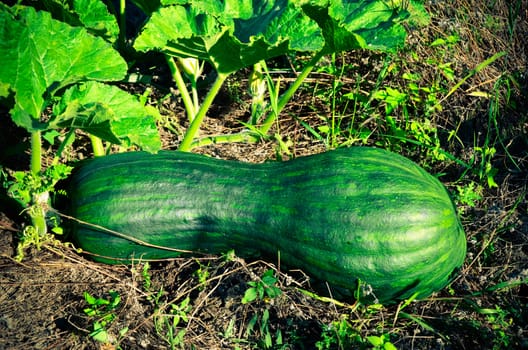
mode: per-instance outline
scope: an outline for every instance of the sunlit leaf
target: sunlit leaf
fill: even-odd
[[[257,289],[255,288],[248,288],[245,292],[241,302],[244,304],[251,302],[257,299]]]
[[[67,90],[60,101],[54,108],[55,118],[50,122],[50,127],[64,128],[66,127],[77,128],[116,144],[123,144],[127,146],[136,145],[149,152],[157,152],[161,147],[161,143],[155,122],[159,114],[155,109],[143,106],[136,97],[117,87],[96,82],[88,82],[84,84],[73,86]]]
[[[394,6],[390,0],[332,0],[330,1],[308,1],[303,7],[307,14],[321,26],[326,42],[325,52],[331,53],[356,49],[367,49],[388,51],[396,49],[404,43],[406,32],[401,22],[412,17],[407,9]],[[412,13],[419,17],[424,16],[423,12],[413,11]]]
[[[410,1],[405,8],[389,0],[322,0],[318,1],[286,0],[263,1],[243,0],[204,0],[172,1],[161,1],[164,6],[154,13],[137,39],[134,46],[138,51],[160,50],[174,56],[199,58],[211,62],[219,72],[229,73],[263,60],[296,51],[329,53],[355,49],[392,50],[403,44],[406,32],[402,24],[403,20],[412,20],[412,23],[423,23],[427,17],[423,7],[416,6]]]
[[[211,62],[219,72],[230,73],[268,58],[275,57],[293,51],[316,51],[323,47],[324,41],[317,24],[303,13],[301,8],[285,0],[270,1],[272,2],[246,0],[242,1],[187,1],[186,5],[165,6],[155,12],[133,45],[137,50],[144,51],[155,49],[180,57],[194,57]]]
[[[88,29],[95,34],[109,40],[109,41],[113,42],[117,39],[119,32],[119,28],[115,16],[110,13],[103,1],[83,0],[74,0],[74,11],[79,17],[80,22]]]
[[[127,64],[112,46],[102,39],[91,35],[83,27],[73,27],[51,18],[50,14],[44,11],[36,11],[30,7],[18,7],[15,11],[0,4],[0,56],[2,60],[0,67],[0,83],[8,85],[15,94],[15,106],[11,112],[14,123],[31,131],[42,130],[46,126],[38,119],[54,92],[61,88],[78,81],[90,79],[97,80],[120,80],[126,75]]]

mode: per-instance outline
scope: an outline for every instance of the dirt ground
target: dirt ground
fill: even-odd
[[[499,187],[484,189],[483,198],[473,207],[463,206],[461,216],[468,239],[468,257],[459,276],[449,287],[428,299],[374,309],[361,306],[333,303],[306,295],[302,290],[313,290],[303,271],[282,271],[276,262],[248,261],[235,257],[217,256],[180,259],[140,266],[112,266],[95,263],[61,240],[28,250],[23,261],[14,261],[17,238],[24,222],[17,209],[4,197],[0,202],[0,349],[262,349],[332,349],[369,348],[364,341],[369,336],[387,334],[398,349],[528,349],[528,204],[526,196],[528,176],[528,123],[527,2],[521,1],[517,26],[511,35],[507,28],[508,10],[507,3],[458,0],[427,3],[434,19],[427,30],[411,33],[409,39],[414,51],[427,57],[430,49],[425,43],[438,36],[458,33],[462,42],[443,57],[452,62],[456,77],[461,78],[482,61],[499,51],[508,51],[508,59],[496,62],[470,80],[446,101],[444,108],[432,122],[445,131],[457,127],[460,143],[445,142],[446,149],[457,158],[467,160],[485,135],[492,133],[497,141],[492,166],[498,170],[495,179]],[[327,88],[327,74],[317,73],[282,116],[279,128],[283,139],[291,142],[294,156],[323,152],[325,146],[302,127],[299,120],[314,126],[323,123],[319,117],[330,109],[313,98],[314,90]],[[223,92],[228,103],[217,105],[203,127],[202,134],[234,132],[241,128],[239,121],[247,118],[247,96],[236,96],[237,87],[233,85]],[[276,142],[208,146],[195,151],[222,158],[256,162],[277,158]],[[8,122],[7,110],[0,113],[4,153],[1,159],[7,169],[23,169],[28,164],[24,149],[27,145],[27,136]],[[249,281],[255,281],[269,269],[275,270],[282,295],[246,304],[241,303]],[[382,58],[361,53],[346,56],[343,60],[367,62],[359,74],[364,78],[366,90],[374,84]],[[489,125],[489,100],[476,98],[469,93],[476,90],[502,93],[498,125]],[[442,179],[450,191],[456,191],[454,181],[465,171],[455,164],[434,164],[428,171],[446,174]],[[115,301],[116,294],[120,299],[115,307],[96,316],[90,315],[86,292],[96,298]],[[90,334],[94,331],[94,322],[110,314],[107,342],[96,341]],[[183,111],[175,100],[166,100],[161,111],[171,115],[175,124],[182,120]],[[423,69],[423,79],[431,79],[434,74],[422,60],[410,57],[407,61],[407,69]],[[165,149],[174,149],[180,137],[161,129]],[[508,88],[494,90],[498,77],[515,76]],[[347,336],[338,338],[344,324],[352,325]],[[417,152],[408,152],[408,156],[419,162],[423,160]],[[344,85],[356,79],[344,76]]]

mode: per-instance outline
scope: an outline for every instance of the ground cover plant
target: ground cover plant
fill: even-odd
[[[413,3],[366,1],[363,6],[385,4],[384,17],[377,18],[390,28],[390,39],[409,32],[405,45],[385,50],[386,37],[372,50],[365,44],[377,36],[351,30],[351,17],[341,18],[343,5],[351,12],[355,2],[334,2],[327,13],[317,6],[328,2],[309,2],[305,16],[293,5],[280,15],[267,16],[264,27],[242,25],[259,23],[269,8],[223,7],[245,2],[192,2],[196,7],[182,7],[186,1],[161,2],[161,11],[149,2],[122,3],[116,7],[94,1],[44,2],[17,9],[2,7],[2,56],[7,58],[0,70],[2,104],[1,161],[4,190],[2,197],[0,343],[3,347],[106,348],[300,348],[329,349],[364,348],[491,348],[527,348],[526,322],[527,262],[526,189],[527,111],[526,80],[526,5],[523,1],[485,3],[459,0],[425,4],[431,19],[423,22],[421,7]],[[56,185],[78,158],[137,148],[149,150],[182,148],[219,157],[257,162],[296,157],[350,144],[382,147],[408,156],[440,178],[455,198],[467,234],[469,255],[460,276],[444,291],[425,300],[408,300],[396,306],[348,304],[313,293],[302,271],[281,271],[280,262],[245,261],[227,252],[225,256],[175,260],[161,264],[110,267],[91,262],[48,232],[60,232],[59,217],[44,218],[49,196],[57,196]],[[167,39],[164,24],[187,25],[163,18],[184,13],[188,16],[219,14],[179,32],[186,35]],[[317,37],[317,28],[324,27],[322,40],[292,43],[300,24],[288,25],[289,32],[265,32],[276,23],[301,23],[309,38]],[[240,59],[222,55],[227,44]],[[342,34],[346,47],[337,39],[330,48],[328,42]]]

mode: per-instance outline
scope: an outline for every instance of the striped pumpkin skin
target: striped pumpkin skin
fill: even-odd
[[[281,265],[301,269],[317,281],[328,282],[334,294],[350,297],[357,288],[358,279],[372,288],[373,294],[364,300],[376,298],[383,303],[405,299],[417,292],[420,299],[444,287],[464,261],[466,250],[466,238],[452,202],[444,186],[435,178],[407,158],[380,149],[364,147],[350,147],[288,161],[256,164],[214,159],[201,155],[171,151],[161,152],[155,155],[139,152],[112,155],[88,161],[73,172],[69,194],[71,215],[77,219],[72,226],[72,238],[83,250],[98,255],[95,260],[108,263],[128,263],[134,260],[164,259],[182,255],[178,250],[219,254],[233,249],[241,257],[260,256],[276,262],[280,253]]]

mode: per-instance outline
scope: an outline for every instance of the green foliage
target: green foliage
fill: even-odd
[[[92,81],[73,86],[65,91],[63,96],[53,107],[54,116],[49,121],[50,128],[71,128],[83,130],[97,137],[115,144],[120,144],[126,147],[136,145],[149,152],[156,152],[162,147],[155,122],[159,117],[159,113],[154,107],[142,105],[138,98],[114,86]]]
[[[324,105],[329,106],[329,112],[320,117],[326,123],[315,128],[299,120],[302,125],[319,140],[324,141],[330,149],[359,143],[364,144],[374,143],[378,146],[399,152],[403,149],[420,148],[428,161],[438,162],[449,159],[449,155],[442,148],[438,131],[426,111],[438,104],[440,91],[435,81],[429,86],[420,84],[422,78],[419,73],[410,72],[406,66],[406,62],[401,58],[405,51],[401,53],[381,55],[379,71],[373,82],[364,82],[362,70],[356,64],[343,62],[338,64],[334,54],[327,65],[320,68],[320,71],[331,75],[331,88],[316,89],[316,95]],[[347,82],[351,77],[356,80],[352,87],[352,91],[343,91],[346,87],[350,88],[351,84]],[[398,79],[401,85],[397,86],[391,80]]]
[[[475,182],[470,182],[466,185],[456,185],[456,189],[457,191],[455,195],[456,200],[460,211],[464,212],[466,207],[472,208],[476,206],[479,201],[483,199],[483,187]]]
[[[245,333],[246,337],[254,336],[257,340],[257,347],[264,349],[280,349],[287,345],[283,344],[281,329],[277,329],[274,335],[270,329],[269,318],[269,311],[266,307],[263,312],[256,312],[249,321]],[[247,304],[257,300],[260,301],[269,302],[283,293],[276,285],[278,280],[273,269],[269,269],[256,281],[251,281],[247,283],[249,287],[245,292],[241,302]]]
[[[315,345],[318,350],[331,349],[334,345],[338,345],[338,348],[343,349],[350,347],[351,339],[353,343],[354,342],[361,338],[354,329],[350,325],[344,317],[339,321],[333,321],[330,325],[324,326],[323,331],[321,335],[321,340],[317,341]]]
[[[274,270],[268,269],[262,276],[259,280],[255,281],[251,281],[247,283],[250,287],[246,290],[243,298],[242,299],[242,305],[256,300],[265,300],[273,299],[280,295],[283,292],[275,285],[278,281],[274,274]]]
[[[91,35],[86,27],[73,27],[66,23],[53,19],[49,12],[37,11],[30,7],[15,6],[11,8],[4,5],[0,8],[0,54],[6,58],[6,64],[0,66],[0,83],[14,93],[14,107],[10,112],[14,122],[29,132],[48,131],[61,128],[74,128],[83,130],[114,143],[132,143],[151,151],[155,151],[160,148],[160,142],[156,132],[155,119],[157,112],[134,101],[135,97],[115,87],[94,82],[123,80],[127,71],[127,63],[111,45],[102,38]],[[53,104],[51,119],[42,117],[43,111]],[[107,16],[97,12],[92,12],[89,16]],[[84,86],[80,83],[88,81]]]
[[[471,300],[467,301],[473,309],[479,314],[483,316],[482,320],[475,321],[476,325],[474,326],[482,328],[488,331],[483,334],[483,337],[489,338],[490,349],[496,350],[510,348],[514,345],[512,341],[512,336],[515,331],[513,328],[515,318],[523,317],[520,314],[518,309],[510,305],[503,306],[497,305],[491,305],[491,307],[483,307]],[[489,290],[508,289],[522,284],[526,284],[526,280],[523,281],[503,282],[488,289]]]
[[[427,66],[433,73],[433,79],[425,79],[424,74],[408,63],[406,59],[417,60],[417,53],[411,48],[406,48],[397,54],[389,53],[380,56],[376,76],[363,80],[364,72],[355,65],[344,61],[337,64],[335,54],[319,71],[331,76],[331,88],[326,84],[323,89],[317,89],[314,94],[323,105],[329,106],[328,111],[320,117],[325,123],[316,127],[309,125],[299,118],[295,118],[316,138],[326,144],[328,148],[347,146],[351,144],[371,144],[397,152],[419,152],[423,157],[419,163],[426,168],[441,162],[447,163],[454,162],[463,167],[466,173],[476,175],[478,179],[489,187],[497,187],[494,178],[496,174],[492,161],[496,150],[494,146],[498,141],[507,150],[506,143],[498,137],[492,140],[492,135],[501,135],[497,128],[498,118],[496,105],[500,89],[506,91],[505,100],[509,91],[510,79],[506,77],[497,81],[494,94],[484,94],[478,91],[471,92],[476,96],[490,98],[490,116],[484,142],[476,134],[473,156],[468,162],[458,159],[445,150],[455,141],[462,142],[457,136],[458,128],[446,132],[435,125],[435,119],[449,97],[457,91],[469,79],[502,57],[504,53],[500,52],[478,64],[461,79],[456,78],[452,69],[454,52],[459,42],[459,38],[456,34],[434,39],[429,45],[431,54],[428,59],[419,63]],[[351,76],[357,80],[355,86],[349,83]],[[345,87],[351,87],[352,91],[343,91]]]
[[[338,319],[333,321],[328,324],[323,326],[321,337],[315,344],[317,350],[332,349],[360,349],[393,350],[397,348],[390,340],[392,333],[387,333],[383,331],[386,326],[383,316],[384,308],[381,304],[373,304],[367,306],[357,303],[353,306],[347,306],[352,312],[349,314],[340,314]],[[416,298],[417,294],[411,295],[411,297],[399,304],[396,316],[410,319],[428,331],[435,332],[435,330],[418,317],[410,315],[402,311]],[[376,323],[376,327],[379,335],[363,335],[366,328],[370,328],[370,322]],[[325,298],[317,297],[318,300],[334,303],[336,302]],[[392,322],[396,324],[396,317]]]
[[[50,98],[61,89],[76,82],[88,79],[114,81],[124,78],[127,68],[126,63],[114,49],[103,39],[91,36],[84,28],[70,26],[62,22],[52,19],[50,14],[44,11],[36,12],[32,7],[6,8],[4,4],[0,9],[0,19],[2,26],[0,41],[0,55],[6,59],[0,69],[0,82],[8,85],[15,93],[15,105],[11,113],[15,123],[31,132],[45,129],[46,125],[39,119]]]
[[[246,337],[254,336],[258,339],[256,343],[257,348],[262,349],[288,349],[287,345],[283,343],[282,334],[281,330],[278,328],[274,335],[270,329],[269,316],[269,310],[265,308],[261,315],[257,312],[248,322],[245,334]]]
[[[158,49],[176,57],[192,57],[212,63],[219,73],[228,74],[266,59],[279,56],[293,50],[300,51],[317,51],[323,47],[324,42],[317,24],[303,13],[301,8],[287,1],[281,0],[265,4],[253,5],[253,1],[182,1],[180,5],[164,6],[154,13],[133,45],[138,50],[143,51]]]
[[[62,164],[58,164],[47,167],[47,169],[40,174],[35,175],[29,172],[21,171],[17,171],[12,174],[13,181],[8,181],[7,185],[9,186],[8,191],[11,197],[19,201],[20,204],[25,207],[29,206],[33,203],[38,203],[44,201],[47,205],[48,203],[46,199],[35,199],[39,197],[46,196],[46,193],[53,192],[55,184],[59,181],[66,178],[71,173],[72,167]]]
[[[184,344],[183,340],[186,332],[185,328],[181,328],[180,321],[188,322],[188,314],[192,307],[190,304],[190,298],[187,296],[178,304],[172,302],[162,308],[155,311],[154,318],[154,322],[156,333],[168,344],[170,349],[182,348]],[[164,311],[168,309],[168,312]]]
[[[51,13],[52,17],[73,26],[82,27],[86,28],[92,35],[100,37],[112,43],[117,41],[120,30],[115,15],[111,13],[112,8],[106,6],[105,1],[79,0],[47,0],[32,5],[39,9],[44,10]]]
[[[84,28],[75,28],[53,19],[45,12],[36,12],[30,7],[20,9],[16,16],[5,9],[0,14],[4,16],[4,33],[14,31],[18,32],[18,37],[10,38],[8,43],[0,48],[0,54],[12,58],[8,65],[0,66],[0,81],[10,87],[15,93],[15,105],[11,112],[13,121],[30,132],[51,130],[61,128],[74,128],[81,129],[111,142],[119,144],[123,141],[136,144],[153,152],[161,147],[153,117],[157,115],[153,108],[148,109],[134,101],[135,97],[117,88],[92,81],[82,85],[74,85],[84,80],[113,81],[123,79],[127,69],[127,64],[111,46],[100,38],[91,36]],[[55,100],[52,118],[45,121],[40,117],[44,110]],[[61,97],[62,89],[72,85]],[[55,33],[52,40],[49,33]],[[11,73],[17,71],[16,75]]]
[[[109,292],[109,298],[100,298],[92,296],[89,292],[84,292],[84,298],[89,307],[82,309],[86,315],[94,319],[93,324],[93,330],[89,335],[96,341],[106,344],[116,342],[109,330],[110,325],[116,320],[117,316],[116,311],[120,308],[121,297],[118,292],[111,290]],[[118,331],[119,337],[123,337],[129,329],[125,327]]]
[[[191,300],[189,296],[177,303],[173,300],[167,301],[166,294],[162,286],[159,290],[153,290],[150,272],[150,264],[146,261],[141,268],[141,274],[143,281],[143,288],[147,295],[147,299],[154,306],[153,318],[156,334],[168,344],[170,349],[183,348],[186,330],[182,326],[182,322],[189,322],[188,314],[192,309]],[[197,272],[199,279],[203,276],[207,276],[205,272]]]
[[[52,232],[59,234],[63,233],[58,219],[52,212],[50,216],[48,212],[50,204],[50,194],[56,194],[55,187],[56,183],[65,178],[71,173],[72,167],[62,164],[55,164],[37,174],[27,171],[17,171],[12,173],[12,180],[7,180],[4,184],[10,197],[18,201],[31,219],[32,224],[25,227],[19,236],[16,259],[20,261],[24,258],[24,251],[27,247],[34,246],[39,250],[43,243],[54,242],[54,237],[47,232],[47,227],[50,223]]]
[[[355,49],[392,50],[401,45],[405,37],[405,31],[402,22],[408,20],[415,24],[428,17],[420,4],[409,2],[406,7],[393,6],[384,0],[351,1],[298,1],[279,0],[263,3],[251,1],[216,1],[190,0],[174,2],[167,1],[153,14],[134,43],[134,47],[140,51],[156,50],[165,53],[175,81],[181,93],[191,123],[180,146],[180,150],[187,151],[193,147],[194,138],[214,98],[229,75],[243,68],[261,63],[267,59],[294,52],[308,52],[314,56],[290,87],[280,98],[272,111],[258,112],[263,118],[263,123],[256,133],[252,132],[225,137],[219,136],[207,142],[244,141],[257,140],[267,133],[281,111],[319,60],[326,54]],[[174,60],[181,62],[185,58],[192,58],[210,63],[218,73],[217,81],[212,85],[201,106],[197,105],[196,90],[193,82],[197,77],[195,73],[191,75],[191,86],[193,98],[187,89],[178,65]],[[263,106],[262,90],[255,101],[257,110]],[[252,121],[254,126],[256,113],[254,109]]]
[[[64,2],[46,2],[43,6],[53,12],[57,18],[64,18],[64,22],[54,19],[49,11],[37,11],[31,7],[16,5],[10,7],[0,4],[0,53],[5,63],[0,66],[0,92],[3,97],[14,96],[10,112],[13,122],[31,134],[31,173],[14,172],[9,193],[25,207],[32,222],[22,233],[18,257],[22,258],[23,248],[33,243],[38,246],[47,233],[46,217],[49,210],[49,193],[53,193],[56,182],[70,174],[66,167],[57,164],[65,148],[72,143],[78,128],[91,134],[95,155],[105,154],[101,139],[128,147],[134,145],[155,153],[161,146],[155,122],[159,113],[153,108],[142,105],[136,97],[114,86],[106,85],[102,81],[117,81],[124,78],[128,68],[127,63],[106,39],[115,39],[118,31],[115,20],[102,2],[77,0],[70,6]],[[66,135],[58,148],[51,167],[42,172],[42,137],[52,144],[61,133]],[[52,230],[59,231],[54,223]]]
[[[513,322],[513,319],[508,311],[503,309],[499,306],[495,306],[495,309],[480,310],[485,313],[487,321],[491,324],[491,328],[495,333],[496,335],[493,339],[493,350],[497,350],[507,348],[511,345],[510,342],[511,342],[509,332]]]
[[[514,0],[509,4],[508,9],[508,30],[511,38],[513,37],[516,30],[517,24],[518,23],[521,16],[522,2],[522,0]]]
[[[209,265],[206,266],[201,263],[197,260],[196,262],[198,263],[199,267],[194,273],[195,275],[198,279],[200,286],[200,290],[202,290],[206,287],[208,278],[209,278],[209,274],[210,274],[208,269]]]
[[[149,262],[145,262],[143,265],[141,272],[141,274],[143,281],[143,288],[146,292],[150,292],[151,290],[152,285],[150,271],[150,264]]]
[[[379,116],[380,120],[384,125],[386,133],[377,143],[381,146],[397,150],[418,148],[425,154],[426,164],[448,160],[450,157],[442,147],[436,126],[431,123],[431,114],[441,109],[439,96],[448,91],[442,86],[446,83],[439,78],[424,84],[420,73],[413,72],[408,70],[405,62],[395,55],[390,55],[386,61],[378,76],[378,83],[368,99],[370,104],[371,99],[378,102],[385,112]],[[388,80],[399,76],[405,85],[397,88],[390,86]],[[439,43],[432,46],[436,47],[442,45]],[[435,65],[431,61],[427,64]],[[434,69],[444,69],[438,67]]]
[[[268,73],[264,60],[253,65],[253,69],[251,74],[249,78],[249,88],[250,94],[252,98],[250,124],[252,125],[256,125],[258,121],[264,115],[267,103],[266,104],[266,99],[267,85],[268,79],[272,79],[271,78]]]
[[[373,349],[380,350],[397,350],[397,349],[389,340],[389,336],[384,334],[380,336],[368,336],[367,339],[369,343],[373,345]]]

